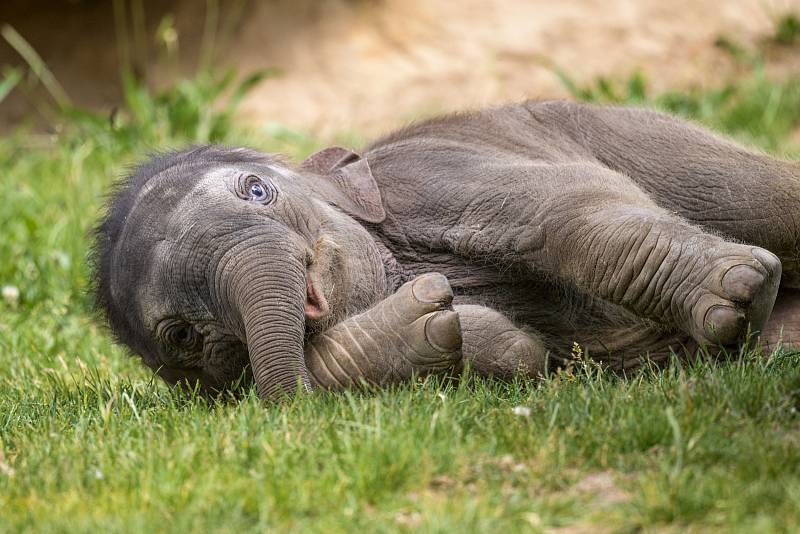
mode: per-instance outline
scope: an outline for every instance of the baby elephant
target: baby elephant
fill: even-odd
[[[203,146],[156,156],[120,184],[96,233],[95,258],[96,297],[116,336],[168,381],[197,383],[208,392],[221,391],[242,377],[254,380],[261,397],[273,399],[302,387],[342,387],[363,379],[378,384],[408,379],[413,373],[452,370],[467,362],[477,373],[506,377],[518,372],[533,377],[572,359],[576,342],[586,354],[616,369],[632,368],[647,358],[661,362],[673,352],[693,354],[698,348],[736,347],[753,332],[768,346],[800,339],[800,299],[791,289],[800,286],[800,170],[795,164],[759,154],[684,121],[649,110],[534,101],[424,121],[383,137],[359,154],[339,147],[324,149],[295,167],[253,150]]]

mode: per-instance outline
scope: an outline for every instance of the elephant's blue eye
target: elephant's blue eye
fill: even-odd
[[[268,179],[264,179],[255,175],[242,175],[239,180],[236,190],[236,194],[242,199],[263,204],[270,204],[275,201],[278,191],[272,182]]]
[[[252,183],[250,187],[249,193],[253,200],[262,200],[266,197],[266,193],[262,185],[258,183]]]

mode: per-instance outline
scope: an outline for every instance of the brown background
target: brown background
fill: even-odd
[[[130,32],[127,41],[137,69],[157,86],[180,74],[189,75],[212,49],[219,64],[236,66],[241,74],[260,67],[280,66],[284,75],[261,85],[245,102],[241,119],[256,124],[275,122],[323,136],[353,129],[371,135],[422,114],[531,97],[565,96],[565,90],[550,67],[556,64],[580,82],[602,75],[625,76],[638,69],[645,73],[652,89],[717,83],[737,72],[731,57],[712,43],[723,34],[751,47],[771,34],[778,16],[800,9],[800,0],[601,0],[366,0],[221,2],[213,47],[207,29],[206,2],[179,0],[158,2],[141,0],[144,32]],[[10,22],[40,53],[74,102],[108,109],[119,101],[120,53],[112,1],[39,1],[5,0],[0,5],[0,22]],[[30,100],[17,92],[0,105],[0,123],[14,125],[32,112]],[[153,35],[166,14],[172,14],[177,35],[177,53],[167,54],[163,41]],[[797,68],[795,57],[772,57],[771,68],[780,71]],[[20,63],[16,54],[4,42],[0,43],[0,65]],[[133,1],[125,3],[128,26],[134,26]]]

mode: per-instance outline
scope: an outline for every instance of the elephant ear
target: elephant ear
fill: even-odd
[[[340,147],[330,147],[314,153],[301,163],[299,170],[315,173],[324,177],[327,187],[323,187],[323,193],[336,206],[353,216],[367,222],[378,223],[384,220],[386,215],[384,210],[380,191],[370,169],[369,163],[358,154],[348,149]]]

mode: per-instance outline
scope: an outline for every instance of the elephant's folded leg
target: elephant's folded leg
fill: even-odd
[[[760,337],[760,345],[769,353],[779,345],[791,350],[800,350],[800,290],[782,289],[779,293],[772,313]]]
[[[540,232],[543,237],[530,248],[530,266],[534,269],[543,267],[562,281],[571,284],[582,292],[621,306],[639,316],[665,325],[674,326],[691,335],[699,344],[709,346],[736,346],[744,339],[749,329],[760,331],[764,326],[773,306],[781,278],[781,262],[773,253],[759,247],[728,241],[691,224],[658,206],[627,177],[594,165],[553,167],[551,179],[566,182],[565,176],[571,177],[558,199],[537,205],[532,220],[544,220]],[[542,209],[548,214],[544,219],[540,214]]]
[[[321,387],[330,388],[346,387],[363,380],[370,383],[383,384],[407,380],[414,373],[422,374],[449,370],[457,367],[461,361],[461,329],[457,312],[451,309],[453,294],[447,279],[439,274],[428,274],[419,277],[403,286],[395,293],[365,312],[345,320],[322,333],[312,337],[305,345],[305,359],[313,380]]]
[[[505,315],[495,310],[476,305],[460,305],[455,307],[461,320],[463,341],[462,351],[465,362],[469,362],[473,369],[481,375],[509,378],[516,374],[531,377],[539,377],[544,375],[546,368],[548,355],[543,341],[534,333],[526,332],[519,328]]]

